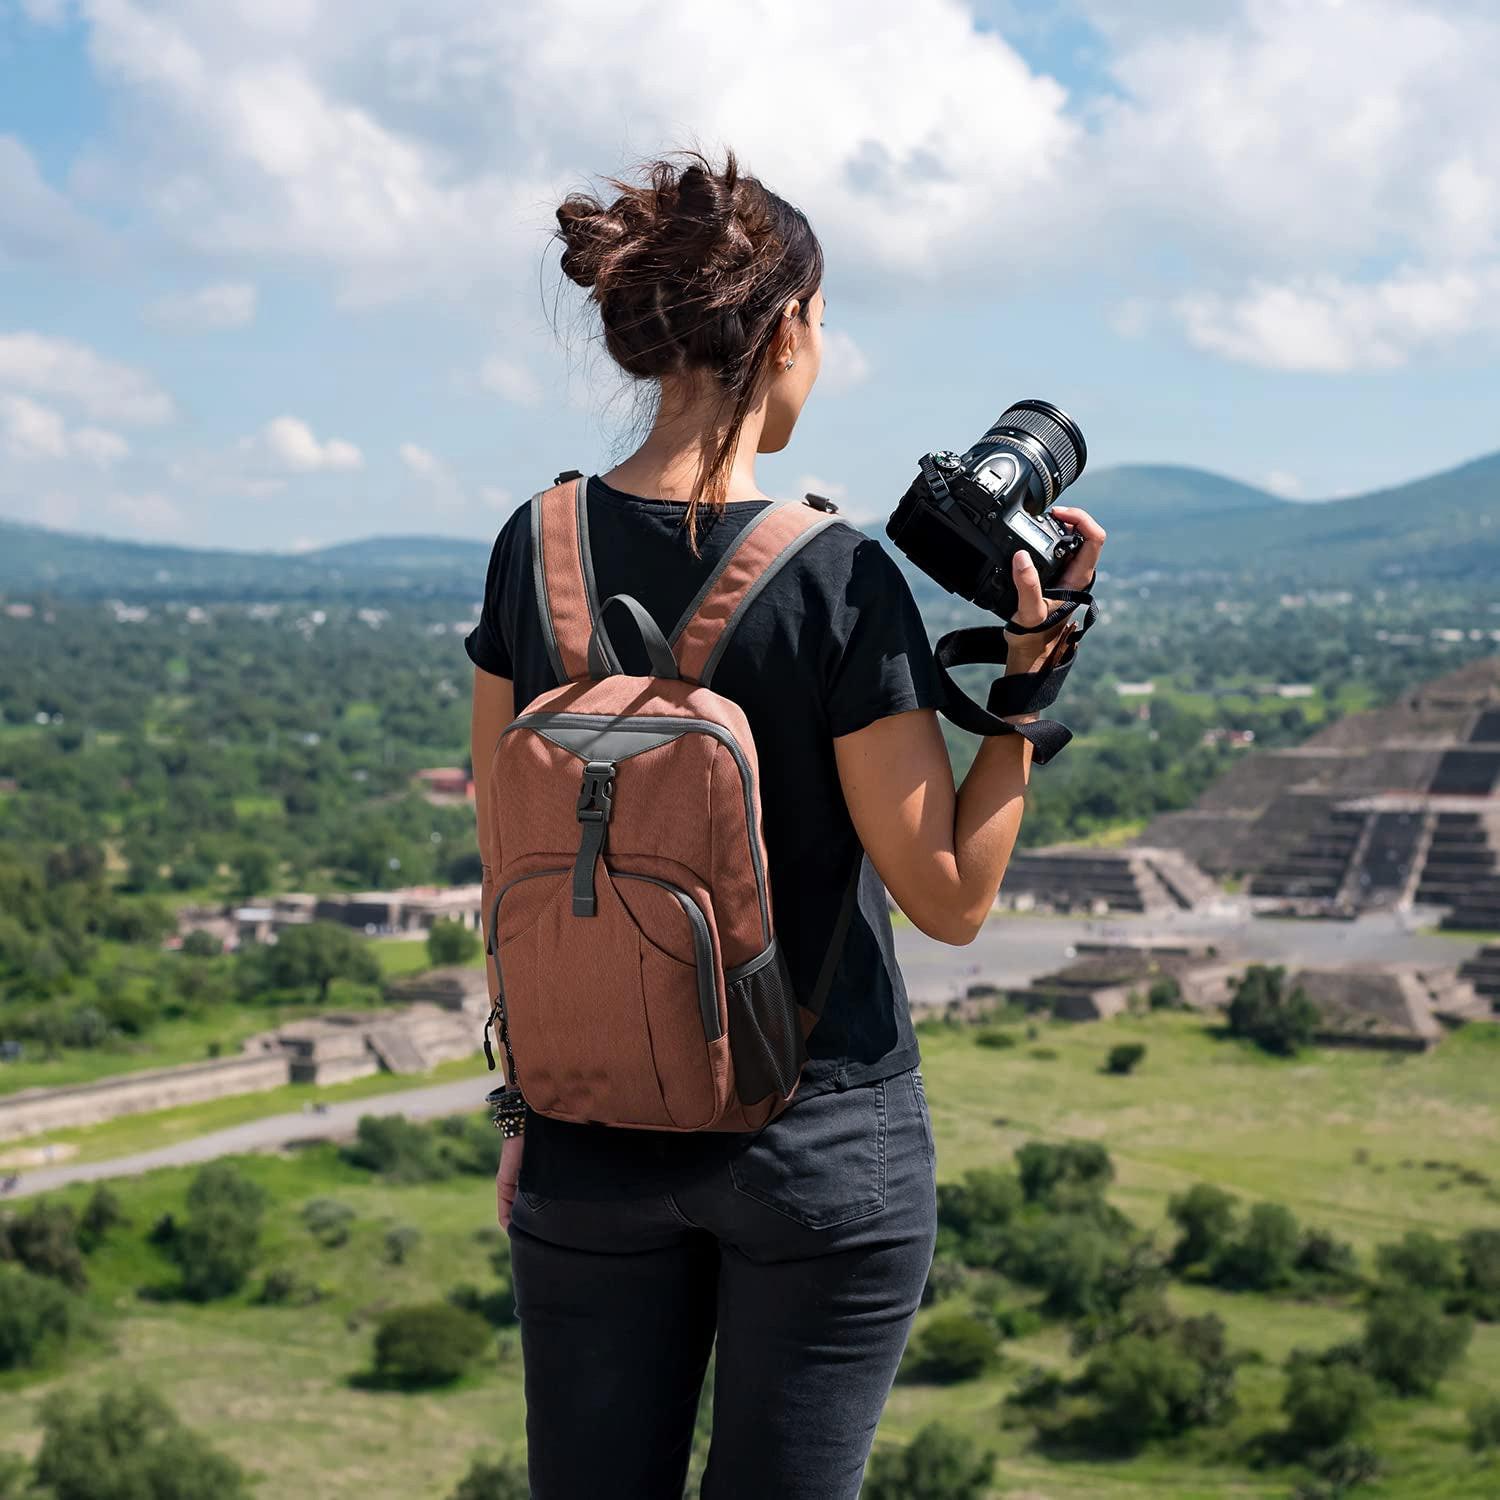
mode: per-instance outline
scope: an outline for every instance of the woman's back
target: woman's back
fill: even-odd
[[[713,687],[744,709],[757,747],[763,820],[777,930],[798,995],[812,993],[846,887],[858,861],[862,868],[856,911],[841,948],[823,1017],[811,1035],[799,1097],[896,1075],[919,1059],[894,950],[885,889],[864,856],[841,793],[833,740],[888,715],[937,703],[931,648],[906,580],[880,543],[842,521],[823,528],[781,569],[746,611],[717,668]],[[699,556],[688,547],[680,502],[630,496],[593,477],[588,490],[589,549],[599,598],[629,593],[669,635],[722,555],[769,500],[732,501],[699,535]],[[734,1137],[708,1135],[662,1138],[651,1133],[536,1118],[529,1125],[523,1185],[538,1196],[625,1196],[650,1189],[639,1168],[644,1159],[664,1190],[734,1149]],[[513,681],[515,710],[559,683],[542,636],[532,563],[530,507],[522,507],[502,529],[492,557],[482,618],[466,645],[478,667]],[[644,671],[625,645],[625,669]]]

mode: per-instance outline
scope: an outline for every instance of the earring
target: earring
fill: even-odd
[[[784,364],[784,370],[790,370],[795,365],[795,358],[788,358]]]

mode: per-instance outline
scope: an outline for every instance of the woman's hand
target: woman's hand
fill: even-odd
[[[1078,533],[1083,541],[1053,586],[1067,588],[1082,588],[1094,575],[1107,533],[1088,512],[1074,506],[1054,505],[1051,513]],[[1019,598],[1013,621],[1021,625],[1040,624],[1060,602],[1046,599],[1043,594],[1040,576],[1029,553],[1021,547],[1012,558],[1012,575]],[[1051,653],[1061,635],[1071,629],[1071,617],[1066,617],[1050,631],[1006,636],[1007,648],[1006,669],[1008,675],[1030,672]]]
[[[498,1222],[502,1229],[508,1232],[514,1200],[516,1196],[524,1144],[524,1134],[504,1139],[496,1180]]]

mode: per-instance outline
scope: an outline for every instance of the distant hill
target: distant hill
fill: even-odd
[[[1097,515],[1109,533],[1108,570],[1114,577],[1165,576],[1245,587],[1322,584],[1331,587],[1366,587],[1401,577],[1482,587],[1500,573],[1500,457],[1499,453],[1418,481],[1354,497],[1315,503],[1290,501],[1221,475],[1181,466],[1123,466],[1086,473],[1068,496]],[[0,521],[0,590],[78,595],[275,598],[384,592],[477,596],[489,551],[488,541],[425,536],[378,537],[295,554],[207,550],[119,541]]]

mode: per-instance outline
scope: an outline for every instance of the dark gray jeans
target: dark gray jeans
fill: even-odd
[[[933,1136],[919,1069],[877,1083],[800,1099],[716,1173],[684,1190],[616,1205],[518,1196],[510,1226],[513,1277],[522,1338],[532,1500],[682,1500],[697,1404],[711,1348],[716,1345],[712,1440],[702,1500],[856,1500],[879,1418],[888,1397],[931,1262],[936,1230]]]

